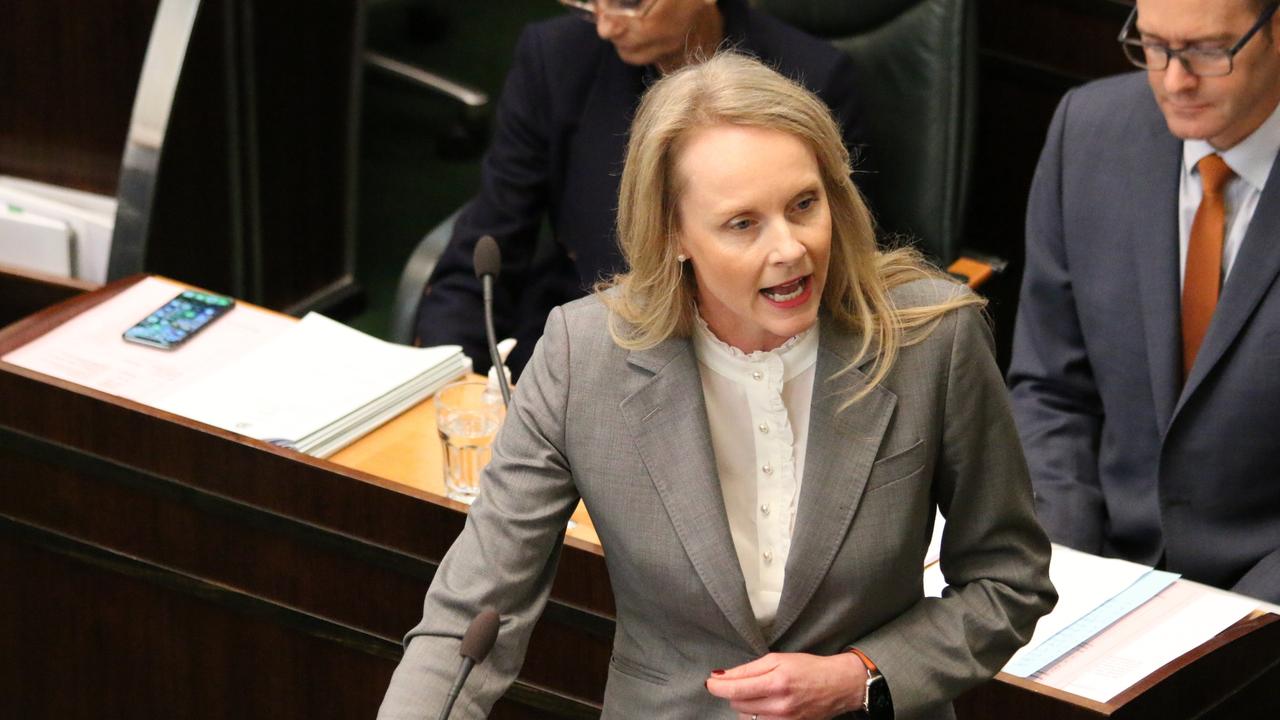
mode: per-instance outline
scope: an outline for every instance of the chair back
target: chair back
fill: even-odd
[[[869,160],[875,175],[863,183],[883,233],[914,237],[921,249],[944,266],[957,258],[961,245],[973,143],[976,94],[976,22],[973,0],[754,0],[761,9],[813,35],[827,39],[850,56],[859,75],[865,106],[864,124],[870,149]]]
[[[465,203],[431,230],[418,243],[401,273],[392,307],[388,339],[393,342],[406,345],[414,344],[419,309],[428,281],[451,238],[456,220],[465,208]]]

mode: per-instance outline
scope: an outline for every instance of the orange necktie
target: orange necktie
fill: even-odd
[[[1199,161],[1198,165],[1203,191],[1203,196],[1191,229],[1183,287],[1181,308],[1184,381],[1188,377],[1215,310],[1220,291],[1222,258],[1226,221],[1225,186],[1234,173],[1218,155],[1210,154]]]

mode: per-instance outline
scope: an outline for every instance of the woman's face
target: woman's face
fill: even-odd
[[[595,18],[598,36],[612,43],[623,62],[634,66],[657,65],[665,71],[684,65],[687,51],[697,49],[713,49],[720,41],[719,11],[715,5],[704,0],[650,0],[647,8],[641,17],[620,16],[601,13]],[[708,42],[710,47],[701,47]]]
[[[815,155],[805,142],[781,131],[734,125],[718,125],[695,130],[685,137],[675,163],[684,189],[677,206],[679,251],[690,259],[697,285],[696,295],[702,316],[719,339],[745,352],[773,349],[815,324],[829,265],[832,227],[828,201]]]

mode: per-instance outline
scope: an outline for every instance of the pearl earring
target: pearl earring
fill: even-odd
[[[678,254],[676,258],[678,263],[683,263],[689,258],[683,254]]]

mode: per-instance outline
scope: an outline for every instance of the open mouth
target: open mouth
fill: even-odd
[[[809,298],[812,288],[812,275],[806,275],[781,284],[761,289],[760,294],[773,305],[785,308],[792,307],[802,304]]]

